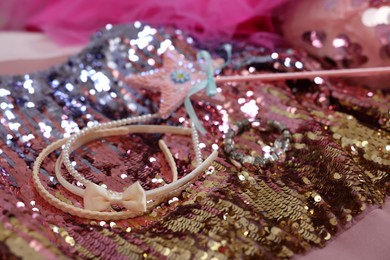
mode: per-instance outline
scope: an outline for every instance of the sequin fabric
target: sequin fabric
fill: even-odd
[[[200,96],[193,98],[194,107],[208,134],[200,137],[203,155],[220,146],[219,158],[200,179],[191,184],[183,191],[143,216],[116,222],[92,221],[71,216],[51,206],[38,195],[31,182],[32,166],[40,151],[50,143],[94,123],[157,111],[160,95],[142,90],[136,90],[119,80],[124,76],[151,70],[161,66],[161,54],[170,46],[194,61],[198,45],[181,31],[170,29],[157,29],[138,23],[105,29],[95,35],[88,47],[65,63],[43,72],[0,78],[0,211],[0,247],[2,254],[10,259],[28,256],[29,259],[79,258],[124,259],[213,259],[244,258],[266,259],[287,258],[306,252],[312,248],[325,246],[327,241],[350,226],[353,221],[373,207],[383,203],[389,191],[390,145],[389,96],[379,91],[368,90],[322,79],[279,82],[268,84],[257,82],[220,84],[217,89],[225,99],[216,102]],[[156,143],[162,137],[171,149],[178,167],[179,175],[183,176],[193,168],[194,155],[188,138],[156,135],[125,135],[97,141],[77,150],[72,160],[77,170],[95,183],[119,190],[138,180],[145,189],[155,188],[171,181],[170,169]],[[224,135],[231,125],[244,118],[279,121],[288,127],[292,133],[291,146],[284,159],[264,168],[246,166],[240,169],[230,163],[222,148]],[[256,73],[318,69],[319,65],[295,50],[273,51],[237,43],[234,47],[232,63],[221,75],[245,75]],[[81,207],[82,201],[68,192],[57,182],[53,172],[57,152],[44,161],[40,176],[49,191],[63,201]],[[271,144],[277,134],[248,131],[234,138],[236,149],[254,156],[262,153],[259,144]],[[154,123],[189,126],[185,111],[182,106],[169,118]],[[68,180],[78,185],[70,176],[65,174]]]
[[[301,38],[306,45],[319,50],[322,50],[331,48],[331,51],[325,56],[321,58],[323,63],[329,68],[352,68],[366,65],[373,57],[364,53],[369,45],[365,46],[365,42],[352,36],[352,32],[342,32],[343,30],[347,31],[349,30],[343,29],[337,34],[333,36],[323,29],[316,30],[309,30],[302,33]],[[373,1],[350,1],[351,3],[348,8],[352,9],[358,6],[365,4],[365,2],[369,3],[362,12],[361,16],[362,28],[366,27],[373,28],[373,32],[377,40],[380,44],[378,50],[374,54],[382,61],[387,61],[390,56],[390,31],[389,27],[390,21],[389,17],[390,13],[389,1],[385,0],[373,0]],[[331,9],[340,2],[331,0],[324,4]]]

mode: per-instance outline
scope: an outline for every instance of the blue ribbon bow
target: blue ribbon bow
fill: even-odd
[[[215,71],[221,70],[224,67],[230,62],[231,52],[231,45],[227,44],[223,47],[227,53],[227,61],[221,66],[215,70],[213,67],[211,56],[209,52],[202,50],[197,53],[197,59],[199,63],[200,68],[206,75],[206,79],[200,82],[190,89],[184,101],[184,105],[191,120],[194,124],[196,128],[201,132],[199,133],[205,134],[206,132],[202,124],[196,114],[191,102],[190,97],[200,91],[206,88],[206,95],[210,97],[217,95],[217,88],[214,76]]]

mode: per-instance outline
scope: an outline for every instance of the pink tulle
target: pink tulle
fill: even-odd
[[[25,29],[43,31],[57,41],[64,44],[81,43],[87,42],[91,34],[108,23],[116,24],[132,22],[137,20],[155,25],[171,25],[187,31],[200,40],[218,40],[226,41],[236,37],[247,39],[253,42],[264,44],[270,47],[280,38],[274,36],[270,20],[272,10],[288,0],[179,0],[144,0],[140,1],[124,0],[109,1],[105,0],[74,0],[70,1],[62,0],[36,0],[32,1],[24,0],[1,0],[0,5],[0,16],[5,18],[4,29]]]

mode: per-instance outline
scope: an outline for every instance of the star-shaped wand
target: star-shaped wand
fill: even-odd
[[[197,61],[191,61],[186,59],[184,55],[179,53],[174,49],[168,49],[163,55],[163,64],[160,68],[127,77],[125,81],[130,84],[154,91],[161,91],[161,98],[159,112],[160,116],[165,119],[169,117],[174,111],[184,103],[188,114],[197,129],[202,133],[206,132],[196,115],[193,107],[189,98],[194,94],[206,88],[207,96],[213,96],[217,94],[215,81],[214,78],[215,68],[221,66],[221,60],[212,60],[210,54],[206,51],[199,51],[197,57]]]

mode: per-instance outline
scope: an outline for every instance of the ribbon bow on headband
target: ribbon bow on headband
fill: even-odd
[[[127,209],[136,212],[146,212],[146,197],[145,190],[141,186],[139,182],[135,182],[130,186],[122,193],[122,197],[116,198],[110,194],[106,189],[92,182],[88,182],[83,196],[84,200],[84,208],[93,211],[103,211],[109,209],[112,204],[117,204],[121,205]]]

